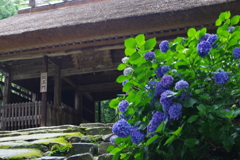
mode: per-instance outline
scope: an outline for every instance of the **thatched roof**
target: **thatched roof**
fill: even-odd
[[[171,27],[178,27],[183,26],[192,21],[190,25],[194,25],[195,22],[202,23],[212,23],[213,21],[220,12],[240,6],[238,0],[109,0],[101,2],[69,7],[33,13],[17,15],[0,21],[0,52],[5,51],[23,49],[30,46],[37,47],[37,44],[45,45],[56,42],[55,37],[60,42],[67,42],[71,40],[80,40],[103,37],[107,35],[117,35],[124,31],[129,34],[136,31],[136,26],[141,26],[142,30],[147,30],[148,28],[152,30],[159,28],[164,29]],[[193,9],[201,7],[201,10],[194,11]],[[209,9],[209,6],[215,6],[215,8]],[[16,36],[21,34],[21,37]],[[138,32],[142,32],[140,29]],[[221,6],[217,8],[216,6]]]

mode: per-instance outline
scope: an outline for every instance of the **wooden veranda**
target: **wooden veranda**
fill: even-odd
[[[1,112],[1,128],[5,130],[49,125],[70,124],[78,124],[84,122],[95,122],[95,102],[115,98],[117,94],[122,94],[121,85],[115,82],[116,78],[123,72],[117,70],[117,66],[121,63],[121,60],[124,56],[124,40],[142,33],[148,38],[156,37],[158,42],[166,39],[170,40],[178,36],[186,36],[187,29],[193,27],[197,29],[206,27],[210,33],[216,30],[215,21],[221,12],[230,10],[233,15],[239,14],[240,0],[207,0],[203,1],[195,0],[150,0],[146,1],[140,0],[74,0],[57,4],[26,9],[19,11],[20,14],[0,21],[0,69],[5,72],[5,82],[0,82],[4,86],[3,97],[3,104],[0,108]],[[18,94],[12,93],[12,83],[17,85],[31,92],[30,98],[24,98],[23,93]],[[41,78],[41,73],[47,73],[47,84],[44,92],[40,92]]]

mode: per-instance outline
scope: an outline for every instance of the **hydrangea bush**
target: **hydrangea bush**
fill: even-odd
[[[187,38],[179,37],[171,42],[164,40],[158,46],[155,38],[145,40],[145,36],[141,34],[135,37],[125,40],[124,44],[126,48],[125,53],[126,57],[122,60],[123,63],[118,66],[118,70],[122,70],[124,74],[117,78],[117,82],[123,84],[123,91],[127,94],[111,101],[110,106],[115,109],[118,108],[121,119],[113,125],[113,132],[115,135],[110,141],[115,144],[108,148],[108,151],[114,155],[113,159],[124,159],[126,160],[130,158],[142,160],[169,159],[182,159],[186,160],[199,159],[240,159],[240,127],[239,123],[240,105],[239,99],[240,95],[240,26],[237,26],[240,19],[238,15],[231,18],[230,12],[222,12],[216,22],[217,29],[215,34],[208,33],[206,28],[197,31],[193,28],[188,29]]]

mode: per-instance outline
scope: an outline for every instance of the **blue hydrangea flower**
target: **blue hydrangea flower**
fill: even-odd
[[[205,34],[200,38],[200,42],[206,41],[210,35],[211,34],[207,33]]]
[[[158,96],[160,96],[163,92],[167,90],[167,89],[163,87],[161,83],[160,82],[156,85],[155,94]]]
[[[207,53],[209,53],[211,48],[211,44],[207,41],[203,41],[201,42],[197,45],[197,49],[199,56],[203,57],[207,55],[209,54]]]
[[[215,34],[212,35],[210,35],[207,40],[212,46],[212,47],[216,47],[217,45],[218,44],[214,42],[218,39],[218,36]],[[215,44],[214,45],[214,43],[215,43]]]
[[[114,135],[110,137],[110,141],[112,144],[116,144],[115,143],[116,138],[119,138],[115,135]]]
[[[122,86],[124,86],[127,82],[129,80],[125,80],[122,82]]]
[[[160,78],[171,69],[170,68],[168,65],[164,65],[160,67],[155,71],[157,78]]]
[[[131,130],[131,139],[133,144],[136,144],[141,142],[141,140],[142,142],[145,136],[138,128],[139,127],[132,127]]]
[[[227,74],[223,71],[220,71],[220,72],[214,75],[214,77],[213,77],[216,84],[221,85],[225,84],[229,78]]]
[[[237,48],[234,48],[233,53],[232,53],[234,57],[234,58],[239,59],[240,59],[240,48],[239,47],[235,47]]]
[[[155,89],[156,85],[158,82],[159,81],[154,81],[150,80],[148,84],[147,84],[145,88],[149,90],[151,90]]]
[[[118,107],[120,112],[125,113],[127,109],[128,105],[129,107],[129,102],[125,100],[123,100],[119,103]]]
[[[128,57],[124,57],[123,59],[122,57],[122,63],[126,64],[129,59]]]
[[[163,112],[156,111],[155,114],[154,112],[151,120],[150,123],[147,128],[147,133],[155,132],[155,131],[160,124],[169,117],[168,116],[166,113],[161,113]],[[148,137],[151,137],[157,133],[153,133]]]
[[[132,74],[133,73],[133,69],[130,67],[126,68],[125,68],[123,72],[124,75],[127,76]]]
[[[181,80],[179,81],[175,84],[175,88],[176,90],[180,90],[188,88],[189,86],[188,82],[184,81],[185,80]]]
[[[164,53],[165,53],[170,49],[169,44],[170,43],[166,40],[162,41],[159,45],[160,51]]]
[[[178,120],[182,115],[182,105],[178,103],[173,103],[170,107],[168,112],[170,117],[170,119]]]
[[[171,87],[174,81],[174,78],[170,75],[164,75],[161,80],[160,83],[164,88],[167,88]]]
[[[240,68],[240,64],[238,64],[239,69]]]
[[[228,32],[231,33],[232,33],[235,27],[233,26],[232,26],[228,28]]]
[[[164,112],[168,112],[170,106],[172,105],[174,97],[173,94],[171,97],[171,93],[172,94],[175,92],[168,90],[167,90],[161,94],[160,102],[162,105],[163,110]]]
[[[182,92],[179,96],[175,97],[180,100],[184,100],[188,99],[191,95],[190,93]]]
[[[113,125],[112,130],[114,134],[121,138],[125,138],[130,135],[130,132],[131,126],[126,120],[122,119],[120,120]]]
[[[145,53],[144,57],[147,61],[148,60],[156,58],[156,56],[154,52],[150,51],[149,51]]]

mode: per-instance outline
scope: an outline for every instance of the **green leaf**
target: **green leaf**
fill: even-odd
[[[183,126],[183,124],[181,127],[177,127],[179,128],[175,131],[174,132],[173,134],[176,136],[177,136],[181,133]]]
[[[119,64],[118,68],[116,68],[120,71],[125,69],[127,65],[125,64]]]
[[[134,55],[133,53],[129,59],[129,62],[132,63],[138,59],[142,57],[141,56],[138,52],[135,52]]]
[[[206,108],[203,104],[199,104],[201,105],[197,106],[198,111],[199,109],[199,114],[202,115],[204,115],[206,110]]]
[[[222,12],[219,16],[219,19],[222,21],[224,21],[226,16],[226,12]]]
[[[226,11],[225,18],[225,19],[229,19],[231,16],[231,12],[230,11]]]
[[[114,145],[110,145],[107,149],[107,152],[109,152],[113,150],[115,146]]]
[[[176,137],[177,136],[173,135],[167,139],[164,144],[165,145],[166,145],[174,140]]]
[[[210,98],[211,97],[207,94],[202,94],[198,96],[201,96],[199,97],[205,100],[209,100]]]
[[[126,48],[125,51],[125,55],[127,56],[131,56],[135,51],[136,53],[136,49],[130,48]]]
[[[195,90],[195,94],[200,94],[202,91],[203,90],[197,89]]]
[[[188,37],[194,37],[196,33],[196,29],[195,28],[191,28],[187,30],[189,31],[187,33]]]
[[[147,40],[144,46],[146,51],[148,51],[153,50],[156,44],[156,38],[152,38],[152,39]]]
[[[199,144],[199,140],[194,138],[190,138],[192,139],[188,139],[184,140],[184,145],[188,147],[189,148],[195,147],[194,146]]]
[[[165,125],[163,121],[158,127],[155,132],[161,132],[163,128],[164,124]]]
[[[136,44],[137,46],[136,40],[133,38],[128,38],[130,39],[126,39],[124,42],[124,46],[127,48],[136,49]]]
[[[202,37],[205,33],[206,35],[207,29],[206,28],[203,28],[200,30],[199,37]]]
[[[117,152],[116,152],[113,157],[112,160],[119,160],[120,152],[121,151]],[[112,154],[113,154],[113,153],[112,152]]]
[[[134,114],[135,112],[136,111],[132,108],[128,108],[127,110],[127,114]]]
[[[235,25],[239,23],[240,16],[239,15],[235,15],[237,16],[232,17],[231,22],[232,25]]]
[[[121,83],[126,80],[128,80],[128,77],[124,75],[120,75],[116,80],[116,82]]]
[[[128,92],[133,85],[130,83],[126,83],[123,87],[122,91],[123,89],[123,92]]]
[[[159,135],[155,135],[149,139],[148,140],[145,145],[147,145],[147,146],[151,144],[157,139],[159,138]]]
[[[115,148],[109,153],[116,154],[118,152],[122,151],[121,150],[120,148]]]
[[[231,39],[228,44],[228,48],[237,44],[237,40],[235,39]]]
[[[193,115],[190,117],[189,118],[187,121],[189,123],[191,123],[198,119],[199,115]]]
[[[135,39],[137,43],[137,44],[139,47],[145,44],[145,38],[144,34],[140,34],[138,35],[137,35]]]
[[[183,106],[186,108],[192,107],[196,102],[196,100],[192,98],[188,98],[188,99],[184,101]]]
[[[221,19],[217,19],[215,23],[216,26],[220,26],[222,24],[222,20]]]
[[[111,102],[109,104],[110,107],[115,109],[119,108],[118,107],[119,100],[118,99],[115,99],[111,100]]]

